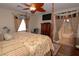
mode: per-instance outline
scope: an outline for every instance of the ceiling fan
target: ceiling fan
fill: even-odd
[[[24,4],[24,7],[20,5],[18,5],[18,7],[22,7],[24,11],[25,10],[30,10],[32,12],[30,13],[35,13],[36,11],[41,12],[45,12],[47,10],[44,10],[43,5],[44,7],[44,3],[31,3],[30,5],[26,3],[22,3],[23,6]]]

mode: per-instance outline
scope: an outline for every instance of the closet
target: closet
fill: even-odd
[[[41,23],[41,34],[46,35],[50,37],[51,29],[51,23],[47,22],[48,23]]]

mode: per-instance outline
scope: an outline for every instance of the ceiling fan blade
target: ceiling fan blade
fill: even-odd
[[[24,5],[28,7],[29,7],[31,6],[25,3],[21,3]]]
[[[37,8],[36,11],[43,12],[44,12],[47,11],[42,8]]]
[[[22,10],[29,10],[29,8],[25,8]]]
[[[23,7],[19,5],[18,5],[17,7]]]
[[[35,7],[38,8],[43,6],[45,4],[43,3],[34,3]]]
[[[23,5],[19,5],[16,7],[27,8],[27,7]]]

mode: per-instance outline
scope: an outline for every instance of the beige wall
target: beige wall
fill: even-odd
[[[39,33],[41,33],[41,23],[47,22],[51,22],[51,20],[45,21],[42,20],[42,15],[44,14],[32,14],[30,18],[30,25],[29,23],[30,27],[30,30],[34,30],[32,29],[37,28],[39,29]]]
[[[1,31],[3,27],[6,26],[12,31],[10,32],[14,32],[15,31],[14,26],[14,21],[13,16],[10,10],[5,9],[1,9],[0,7],[0,29]]]
[[[38,21],[39,19],[38,18],[39,16],[35,14],[31,14],[30,17],[29,26],[29,30],[32,31],[33,31],[34,28],[38,28]]]
[[[15,14],[19,12],[13,11],[8,9],[0,8],[0,29],[2,32],[2,28],[5,26],[6,26],[11,30],[11,34],[13,32],[15,32],[14,19],[13,12]]]
[[[15,32],[15,25],[14,27],[15,23],[14,25],[14,19],[13,14],[17,14],[19,12],[13,11],[8,9],[0,8],[0,29],[1,31],[3,27],[6,26],[11,30],[11,34],[13,32]],[[33,31],[34,28],[38,28],[41,29],[41,28],[40,24],[44,22],[51,22],[49,21],[42,21],[42,14],[31,14],[30,16],[29,29],[31,31]],[[40,31],[39,32],[40,34]]]

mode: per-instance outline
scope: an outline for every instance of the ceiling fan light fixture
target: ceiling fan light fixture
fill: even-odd
[[[30,7],[31,12],[32,11],[35,11],[37,9],[34,7]]]
[[[25,8],[22,10],[28,10],[32,12],[30,13],[35,13],[36,11],[41,12],[45,12],[45,10],[41,7],[45,4],[43,3],[33,3],[29,5],[25,3],[24,2]]]

